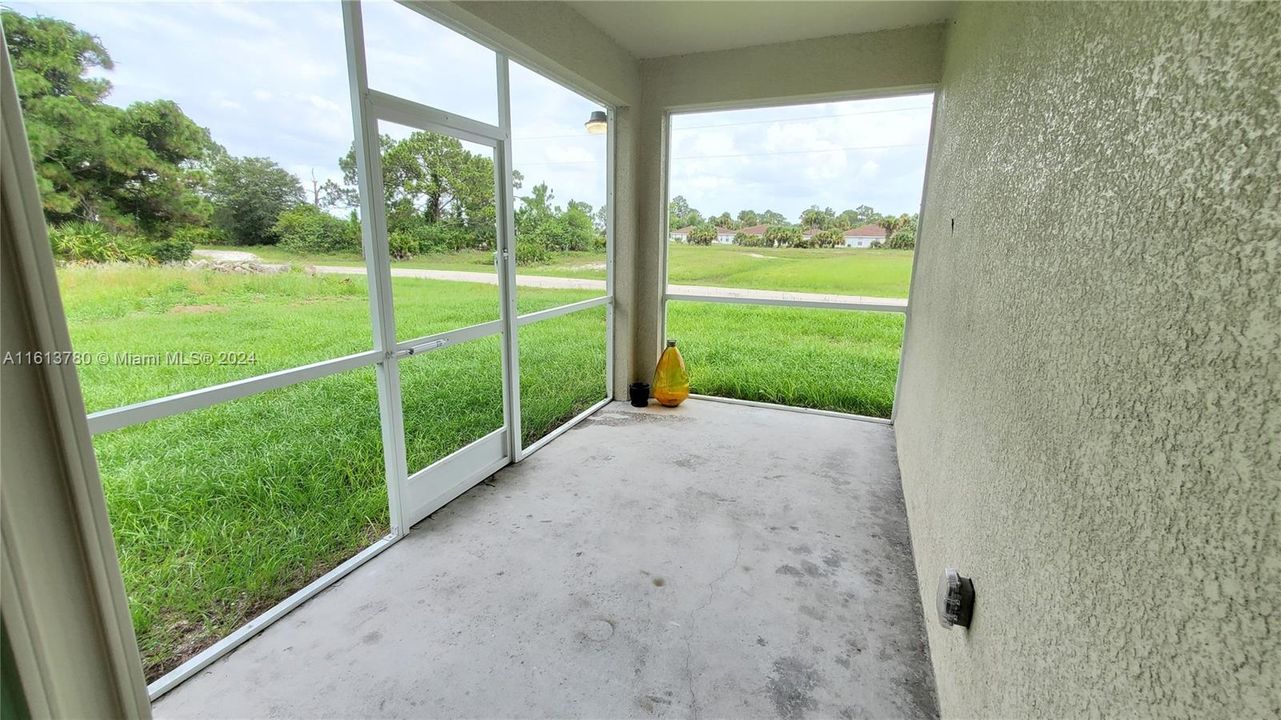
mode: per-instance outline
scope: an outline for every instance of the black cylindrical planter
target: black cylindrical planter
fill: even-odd
[[[629,385],[629,398],[632,406],[637,407],[647,407],[650,393],[650,384],[641,382],[636,382]]]

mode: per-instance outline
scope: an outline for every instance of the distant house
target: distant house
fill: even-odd
[[[769,226],[762,224],[741,228],[735,232],[735,234],[740,233],[753,236],[763,237]]]
[[[679,229],[670,231],[669,236],[669,241],[682,242],[688,242],[688,237],[690,232],[693,228],[693,226],[687,226]]]
[[[731,229],[718,226],[716,229],[717,233],[715,241],[718,244],[732,244],[737,231]]]
[[[843,235],[844,247],[851,248],[865,248],[870,247],[872,242],[884,242],[886,238],[886,232],[884,228],[874,224],[868,224],[845,231]]]
[[[809,241],[813,240],[816,235],[825,231],[821,228],[811,227],[802,232],[802,236],[805,240]]]

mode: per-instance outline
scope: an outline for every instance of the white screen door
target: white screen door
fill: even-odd
[[[509,133],[503,128],[369,88],[360,4],[343,3],[356,138],[355,150],[370,301],[375,323],[375,348],[383,352],[378,374],[392,521],[398,534],[518,457],[518,371],[515,367],[515,309]],[[392,259],[451,251],[482,262],[451,273],[392,266]],[[507,59],[497,56],[496,71],[505,87]],[[509,112],[501,112],[500,123],[508,124]],[[501,91],[498,104],[506,110]]]

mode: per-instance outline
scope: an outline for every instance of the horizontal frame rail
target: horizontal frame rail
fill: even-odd
[[[571,429],[580,422],[612,402],[611,398],[605,397],[564,423],[541,438],[527,448],[522,448],[517,462],[522,461]]]
[[[723,303],[805,308],[883,312],[906,313],[907,305],[886,303],[850,302],[837,302],[764,298],[736,297],[675,293],[664,294],[664,301],[676,300],[682,301]]]
[[[147,689],[150,698],[153,702],[188,678],[198,673],[209,665],[260,633],[272,624],[317,594],[390,547],[404,535],[389,535],[383,537],[242,626],[149,685]]]
[[[691,393],[688,398],[758,408],[785,411],[866,422],[885,425],[893,425],[892,421],[888,419],[843,412],[802,407],[724,397],[703,395]]]
[[[587,309],[604,305],[610,304],[611,296],[601,296],[586,300],[518,316],[517,321],[518,327],[523,327],[530,324]]]
[[[443,128],[463,139],[496,148],[498,141],[507,139],[507,134],[499,127],[379,91],[369,89],[366,98],[373,116],[379,119],[427,131],[436,131]]]
[[[369,366],[382,360],[382,354],[373,350],[243,379],[99,412],[88,415],[88,423],[91,434],[98,434],[149,421],[208,407],[225,402],[358,368]]]
[[[91,434],[98,434],[195,410],[347,371],[376,364],[384,359],[381,353],[373,350],[261,375],[93,413],[87,416]],[[502,329],[501,321],[496,320],[454,330],[424,336],[397,343],[394,350],[397,355],[416,355],[500,333]],[[520,316],[517,320],[521,326],[610,303],[608,295]]]
[[[445,347],[501,333],[503,325],[499,319],[487,322],[452,330],[420,337],[397,343],[393,351],[399,356],[420,354]]]

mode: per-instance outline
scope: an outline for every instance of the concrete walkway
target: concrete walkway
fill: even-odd
[[[726,298],[782,300],[844,304],[875,304],[885,306],[907,308],[907,300],[903,298],[892,298],[767,290],[680,285],[669,285],[669,292],[675,294],[699,295]],[[497,275],[492,273],[407,268],[392,268],[392,276],[477,283],[497,284]],[[554,277],[517,274],[516,286],[524,287],[605,291],[606,284],[604,280]],[[350,266],[318,266],[311,267],[315,272],[328,274],[365,275],[365,268]]]
[[[677,409],[609,405],[523,462],[503,469],[418,525],[403,540],[165,696],[153,707],[156,718],[785,718],[891,718],[929,720],[939,715],[891,427],[855,420],[689,399]]]

